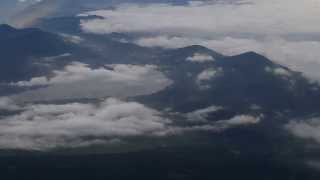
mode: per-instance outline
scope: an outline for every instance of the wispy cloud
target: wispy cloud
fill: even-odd
[[[194,121],[198,122],[196,121],[204,122],[208,120],[209,119],[207,119],[210,113],[213,113],[223,109],[222,107],[216,106],[211,106],[201,109],[196,110],[187,114],[187,119],[190,121]]]

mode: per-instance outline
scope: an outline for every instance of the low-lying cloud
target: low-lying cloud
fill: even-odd
[[[206,69],[199,73],[196,78],[196,82],[202,90],[203,89],[207,89],[211,87],[211,85],[210,80],[222,75],[223,73],[223,72],[222,68],[216,68],[218,69],[210,68],[208,69]]]
[[[66,146],[67,147],[93,143],[99,140],[103,142],[111,138],[127,137],[132,136],[150,136],[165,130],[167,125],[170,121],[161,117],[159,112],[149,108],[141,104],[133,102],[125,102],[110,98],[96,105],[92,104],[71,103],[61,105],[47,104],[29,105],[24,107],[22,112],[5,118],[0,120],[0,148],[15,149],[47,149]]]
[[[260,122],[261,117],[257,117],[249,115],[238,115],[230,119],[215,121],[208,119],[208,114],[222,108],[211,106],[210,107],[189,113],[183,116],[190,120],[186,124],[176,123],[174,119],[168,119],[165,113],[148,107],[140,103],[121,100],[114,98],[108,98],[97,103],[75,103],[53,104],[34,104],[16,105],[12,99],[9,104],[16,106],[12,110],[17,113],[0,117],[0,149],[50,150],[61,148],[70,148],[94,145],[105,145],[128,141],[132,138],[137,137],[155,137],[159,138],[167,136],[180,135],[184,133],[204,131],[220,132],[227,129],[236,127],[256,124]],[[190,122],[197,122],[191,125]],[[9,98],[5,101],[9,103]]]
[[[317,142],[318,143],[320,143],[320,119],[318,118],[314,118],[312,119],[300,121],[292,121],[290,122],[285,126],[287,130],[288,130],[294,135],[301,138],[306,139],[311,139]]]
[[[198,122],[198,121],[203,122],[207,121],[209,119],[207,119],[210,113],[216,112],[223,109],[222,107],[216,106],[211,106],[201,109],[196,110],[187,114],[187,118],[189,121],[193,121]]]
[[[214,61],[214,59],[211,55],[196,53],[194,54],[192,55],[194,56],[187,57],[187,59],[185,60],[192,62],[198,63],[202,63],[207,62]]]
[[[263,118],[263,115],[258,116],[244,115],[237,115],[229,119],[225,120],[221,120],[214,122],[210,123],[208,120],[207,123],[184,127],[176,127],[170,128],[165,132],[168,134],[176,134],[190,132],[204,131],[217,132],[221,132],[231,128],[234,128],[244,126],[254,125],[260,123],[262,118]],[[197,121],[200,122],[202,121]]]

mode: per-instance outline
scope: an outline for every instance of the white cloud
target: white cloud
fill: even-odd
[[[84,41],[84,39],[79,36],[67,34],[60,34],[66,41],[76,44],[78,44]]]
[[[135,5],[123,5],[114,10],[104,10],[89,12],[86,14],[97,15],[107,18],[85,21],[82,22],[83,29],[88,32],[101,33],[124,32],[152,32],[167,33],[176,35],[195,34],[202,33],[202,35],[207,35],[213,33],[227,33],[236,31],[240,33],[265,34],[302,33],[315,33],[320,31],[320,27],[318,22],[320,2],[316,0],[309,0],[305,1],[295,0],[250,0],[243,4],[235,3],[208,3],[194,4],[187,6],[175,6],[167,4],[155,4],[143,6]]]
[[[218,72],[216,70],[212,69],[207,69],[203,71],[199,74],[198,73],[197,80],[198,81],[200,81],[198,82],[209,80],[217,75]]]
[[[202,89],[206,89],[210,88],[210,83],[205,83],[208,81],[222,74],[223,71],[222,68],[215,69],[211,68],[210,69],[206,69],[202,71],[202,72],[198,74],[196,78],[196,82],[199,86]]]
[[[167,79],[165,75],[158,71],[156,66],[150,65],[142,65],[144,66],[119,64],[108,65],[94,69],[85,64],[77,62],[71,63],[73,64],[68,65],[62,70],[53,71],[52,77],[35,77],[27,81],[23,81],[11,83],[11,85],[26,87],[41,86],[47,86],[39,89],[27,91],[13,97],[18,100],[33,101],[66,99],[87,98],[101,98],[111,96],[121,97],[134,96],[154,93],[163,89],[170,85],[171,81]]]
[[[214,61],[214,59],[211,55],[196,53],[192,56],[188,57],[187,58],[186,60],[191,62],[202,63],[207,62]]]
[[[150,65],[142,66],[126,65],[122,64],[108,65],[112,70],[102,67],[95,69],[90,68],[87,64],[85,64],[78,62],[74,62],[69,65],[65,66],[64,70],[57,70],[53,72],[54,74],[52,78],[42,77],[37,77],[33,78],[29,81],[22,81],[15,83],[11,83],[12,85],[23,86],[30,86],[51,85],[58,84],[71,83],[79,81],[86,81],[92,79],[101,78],[107,78],[111,80],[118,81],[136,81],[140,79],[144,75],[150,71],[155,69],[155,67]]]
[[[236,116],[228,120],[220,121],[216,122],[219,124],[221,124],[225,126],[232,126],[230,127],[235,126],[251,124],[256,124],[260,122],[262,116],[258,117],[256,117],[249,115],[239,115],[237,116]]]
[[[283,68],[279,67],[274,68],[268,67],[266,67],[265,70],[266,72],[273,73],[275,75],[283,77],[290,77],[292,75],[291,72],[290,72],[287,70]]]
[[[70,147],[99,142],[108,142],[110,139],[123,137],[142,136],[151,136],[165,130],[170,121],[161,117],[159,112],[149,108],[141,104],[133,102],[126,102],[111,98],[109,98],[97,105],[89,104],[74,103],[59,105],[49,104],[27,105],[24,111],[18,114],[6,117],[0,120],[0,149],[37,149],[41,150],[59,147]]]
[[[207,119],[209,114],[220,110],[224,108],[217,106],[209,106],[209,107],[202,109],[197,110],[189,113],[187,113],[187,119],[191,121],[198,121],[203,122],[207,121]]]
[[[309,78],[315,80],[320,80],[320,74],[318,70],[320,66],[320,25],[317,20],[320,15],[320,1],[316,0],[308,0],[304,1],[298,0],[249,0],[238,3],[222,3],[218,1],[197,4],[193,4],[188,6],[176,6],[165,4],[157,4],[141,6],[135,5],[124,5],[112,10],[105,10],[90,12],[87,14],[95,14],[105,17],[105,19],[101,19],[85,21],[81,24],[84,31],[92,33],[109,33],[114,32],[137,33],[140,37],[133,41],[141,46],[175,48],[196,44],[203,45],[228,55],[233,55],[248,51],[255,51],[264,55],[281,64],[288,66],[294,70],[301,71]]]
[[[27,104],[20,107],[20,112],[13,115],[8,115],[0,118],[0,149],[16,149],[39,150],[51,150],[55,148],[70,148],[84,146],[89,146],[95,144],[103,145],[111,143],[117,143],[125,141],[129,141],[133,137],[159,137],[191,132],[206,131],[220,132],[226,129],[255,124],[259,123],[261,117],[256,117],[248,115],[239,115],[227,120],[213,121],[206,120],[208,113],[220,110],[220,107],[212,106],[186,114],[186,118],[193,118],[197,124],[195,125],[185,125],[177,124],[172,120],[165,118],[165,114],[142,104],[135,102],[129,102],[120,100],[113,98],[108,98],[98,103],[76,103],[54,104]]]
[[[18,2],[23,3],[28,3],[26,2],[31,3],[38,3],[43,1],[41,0],[18,0]]]
[[[320,143],[320,119],[318,118],[314,118],[312,119],[300,121],[292,121],[290,122],[285,126],[287,130],[288,130],[294,135],[298,137],[306,139],[310,139],[314,140],[319,143]]]
[[[237,115],[233,117],[233,118],[225,120],[214,121],[210,123],[209,121],[203,121],[204,123],[202,124],[184,127],[172,127],[168,128],[165,132],[166,133],[162,132],[160,133],[169,134],[179,134],[189,132],[206,131],[219,132],[232,128],[237,128],[237,127],[253,125],[260,123],[262,118],[263,118],[263,115],[258,116],[244,115]],[[197,121],[200,122],[202,121]]]
[[[140,45],[149,47],[153,47],[178,48],[195,44],[202,45],[227,55],[235,55],[249,51],[254,51],[262,54],[280,64],[287,66],[296,71],[303,72],[305,76],[312,80],[320,81],[320,71],[318,71],[320,64],[320,41],[312,40],[292,40],[280,37],[267,37],[262,39],[246,38],[233,37],[229,36],[215,39],[208,39],[188,37],[176,37],[158,36],[156,37],[143,37],[135,42]]]

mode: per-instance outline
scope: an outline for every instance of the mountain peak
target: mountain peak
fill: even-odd
[[[224,57],[223,55],[213,50],[203,46],[199,45],[192,45],[190,46],[189,46],[177,49],[171,50],[171,54],[172,53],[176,55],[182,56],[186,56],[186,57],[194,55],[196,53],[209,55],[217,59]]]
[[[204,52],[213,53],[213,52],[217,54],[218,54],[218,53],[204,46],[198,45],[193,45],[185,47],[178,49],[179,50],[186,51],[199,52]]]
[[[229,57],[228,57],[224,60],[231,64],[238,65],[249,66],[253,66],[258,67],[258,66],[262,67],[271,66],[275,65],[271,60],[264,56],[255,52],[251,51],[249,51],[241,54]]]
[[[241,56],[247,56],[261,58],[266,58],[264,56],[256,52],[252,51],[247,51],[249,52],[245,52],[241,54],[238,55]]]

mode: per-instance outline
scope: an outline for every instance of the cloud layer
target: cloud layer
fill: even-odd
[[[89,104],[73,103],[60,105],[46,104],[31,105],[24,107],[22,112],[5,118],[0,121],[0,148],[27,149],[48,149],[63,146],[70,147],[94,143],[98,141],[106,141],[111,138],[119,137],[138,136],[146,136],[155,134],[165,130],[166,124],[171,122],[161,117],[158,111],[148,108],[141,104],[133,102],[125,102],[110,98],[97,105]]]
[[[174,48],[197,44],[203,45],[228,55],[238,54],[247,51],[255,51],[263,54],[274,60],[295,70],[303,72],[309,77],[316,80],[320,80],[320,74],[318,70],[320,66],[320,26],[318,22],[320,2],[316,0],[308,0],[304,1],[296,0],[248,0],[235,3],[216,1],[197,3],[191,3],[185,6],[177,6],[166,4],[156,4],[143,6],[133,5],[123,5],[113,10],[103,10],[86,13],[105,17],[105,19],[100,19],[83,21],[81,25],[84,31],[90,33],[97,33],[101,34],[105,33],[120,32],[134,34],[138,37],[133,42],[143,46]]]
[[[53,71],[53,75],[50,77],[35,77],[27,81],[23,81],[11,83],[12,86],[31,87],[40,87],[39,89],[27,91],[20,94],[13,98],[22,101],[42,101],[84,98],[89,98],[118,97],[124,97],[150,94],[162,90],[171,84],[171,82],[165,75],[158,71],[156,66],[150,65],[139,66],[135,65],[115,64],[97,68],[91,68],[86,64],[75,62],[69,65],[68,65],[62,70]]]
[[[132,5],[131,6],[125,5],[121,6],[116,10],[105,10],[90,12],[88,14],[101,16],[108,18],[105,20],[97,19],[83,22],[82,26],[85,31],[99,33],[126,32],[144,32],[148,31],[152,33],[156,32],[160,33],[164,33],[172,35],[200,35],[210,35],[213,33],[235,33],[236,30],[238,33],[263,34],[273,34],[280,35],[288,33],[316,33],[320,31],[318,20],[320,4],[317,0],[309,0],[302,2],[298,0],[285,0],[281,1],[273,0],[250,0],[243,4],[235,3],[192,3],[188,6],[176,6],[165,4],[156,4],[144,6]]]
[[[176,123],[174,119],[167,119],[165,113],[148,107],[140,103],[124,101],[113,98],[108,98],[97,103],[75,103],[53,104],[35,104],[15,105],[11,99],[9,103],[15,107],[10,111],[19,111],[14,114],[0,117],[0,149],[16,149],[39,150],[50,150],[58,148],[70,148],[94,145],[103,145],[129,141],[131,140],[127,138],[142,137],[155,137],[160,138],[166,136],[178,135],[190,132],[206,131],[219,132],[231,128],[255,124],[259,123],[261,118],[248,115],[238,115],[230,119],[215,121],[208,120],[208,114],[221,109],[220,107],[212,106],[182,115],[189,120],[186,124]],[[9,102],[8,97],[6,102]]]
[[[294,135],[298,137],[306,139],[310,139],[314,140],[319,143],[320,143],[320,122],[319,118],[314,118],[312,119],[300,121],[292,121],[285,126],[287,130],[288,130]]]

